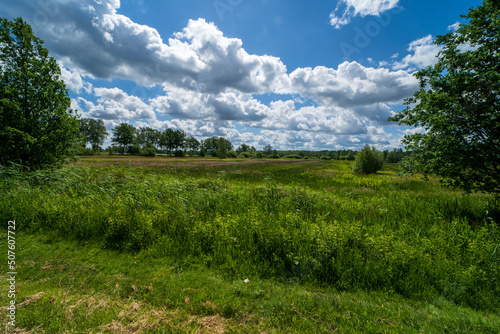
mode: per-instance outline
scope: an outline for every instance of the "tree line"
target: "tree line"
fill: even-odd
[[[222,158],[271,158],[341,160],[354,161],[358,152],[353,150],[328,150],[318,151],[296,150],[277,151],[269,144],[258,150],[254,147],[244,143],[235,149],[233,144],[225,138],[216,136],[200,141],[192,136],[187,136],[184,131],[168,128],[162,131],[148,127],[137,128],[127,123],[122,123],[113,129],[112,145],[107,151],[114,153],[154,156],[158,153],[163,153],[173,156],[196,155],[203,156],[207,155]],[[82,147],[80,151],[80,155],[91,154],[102,151],[102,147],[105,138],[109,135],[101,119],[79,119],[81,141]],[[406,154],[401,148],[396,148],[390,151],[386,150],[379,152],[383,162],[394,163],[400,162]]]

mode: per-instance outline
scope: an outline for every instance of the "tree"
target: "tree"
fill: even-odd
[[[236,150],[237,153],[239,154],[245,152],[249,152],[251,150],[250,146],[249,146],[244,143],[240,145]]]
[[[192,137],[188,137],[185,142],[186,149],[189,151],[191,156],[193,156],[195,152],[196,151],[197,151],[200,146],[200,142],[195,138],[191,136]]]
[[[43,41],[34,36],[31,27],[20,18],[10,21],[0,17],[0,143],[0,163],[16,162],[28,167],[36,167],[60,165],[73,151],[78,143],[78,125],[76,115],[70,108],[71,102],[65,84],[60,78],[61,71],[55,59],[49,56],[48,50],[43,47]]]
[[[138,131],[137,138],[138,144],[139,144],[144,148],[155,148],[159,145],[161,133],[157,130],[147,127],[141,127]]]
[[[136,128],[133,126],[127,123],[121,123],[121,124],[115,127],[112,131],[113,131],[113,135],[112,142],[118,144],[122,146],[122,153],[126,152],[125,151],[125,147],[129,145],[133,144],[136,138]]]
[[[263,155],[267,157],[269,157],[273,154],[273,150],[272,146],[268,144],[269,145],[264,146],[263,151]]]
[[[161,134],[160,141],[160,146],[166,148],[171,156],[172,152],[183,147],[186,136],[185,132],[181,130],[175,130],[168,128]]]
[[[225,138],[221,137],[216,141],[217,150],[216,148],[217,156],[220,159],[225,159],[227,156],[228,148],[227,141]]]
[[[403,142],[411,154],[403,163],[407,171],[439,175],[446,184],[468,191],[475,190],[499,194],[500,190],[500,25],[500,5],[498,1],[486,0],[479,6],[469,11],[468,15],[461,17],[469,19],[468,23],[460,25],[456,31],[437,37],[436,44],[441,46],[437,64],[418,71],[415,75],[420,83],[420,89],[410,98],[405,101],[407,108],[389,119],[407,125],[424,128],[425,132],[405,136]]]
[[[367,145],[356,155],[355,160],[353,167],[353,172],[357,174],[368,174],[375,173],[383,168],[383,154],[377,151],[374,147],[370,148],[371,146]]]
[[[233,149],[233,144],[228,140],[222,137],[218,137],[214,136],[215,137],[208,138],[202,141],[201,146],[201,148],[204,152],[213,156],[217,156],[218,151],[217,153],[219,147],[222,142],[220,138],[224,139],[225,142],[226,152],[234,150]]]
[[[104,140],[109,134],[106,129],[103,120],[99,119],[98,120],[92,119],[80,119],[79,122],[80,132],[83,137],[84,146],[90,143],[92,147],[92,150],[96,152],[100,150],[104,142]]]
[[[179,150],[183,148],[186,138],[186,134],[184,131],[180,130],[175,130],[173,134],[173,146],[174,150]]]

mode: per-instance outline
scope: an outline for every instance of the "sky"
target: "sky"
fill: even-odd
[[[10,19],[21,17],[29,24],[61,67],[61,76],[68,88],[73,108],[84,118],[103,119],[110,135],[115,126],[125,122],[141,127],[180,129],[200,140],[214,136],[223,136],[237,147],[243,143],[260,149],[267,144],[278,150],[324,150],[359,149],[368,144],[380,150],[399,148],[404,135],[424,131],[424,129],[403,127],[386,119],[405,108],[403,102],[419,88],[413,73],[435,63],[440,47],[434,44],[436,36],[448,33],[465,21],[460,15],[467,14],[470,8],[480,5],[482,1],[376,0],[252,0],[2,0],[0,16]]]

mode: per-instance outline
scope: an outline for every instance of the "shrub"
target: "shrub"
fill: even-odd
[[[319,158],[322,160],[331,160],[331,157],[330,156],[326,156],[324,155]]]
[[[184,151],[180,150],[176,150],[174,154],[175,157],[184,157]]]
[[[142,149],[140,154],[143,156],[154,157],[156,156],[156,149],[152,147],[149,147]]]
[[[273,150],[271,156],[269,156],[273,159],[279,159],[280,157],[279,153],[275,150]]]
[[[131,154],[132,155],[139,155],[141,152],[140,146],[136,144],[137,145],[131,145],[127,147],[127,153]]]
[[[78,149],[77,155],[84,156],[93,156],[95,153],[92,149],[84,147],[82,147]]]
[[[302,156],[301,156],[297,154],[291,154],[287,155],[283,158],[290,159],[302,159]]]
[[[371,146],[367,145],[356,155],[355,162],[353,166],[353,172],[357,174],[368,174],[375,173],[383,168],[383,157],[382,153],[377,151],[374,147],[370,148]]]
[[[239,154],[238,157],[239,158],[250,158],[252,157],[251,153],[247,152],[243,152]]]
[[[233,149],[231,152],[230,150],[227,154],[227,157],[234,158],[238,157],[237,156],[237,154]]]

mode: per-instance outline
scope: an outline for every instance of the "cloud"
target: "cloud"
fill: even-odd
[[[406,70],[412,72],[416,69],[413,67],[419,68],[423,68],[437,64],[437,56],[442,47],[434,44],[434,40],[431,34],[427,36],[422,38],[421,38],[410,43],[408,49],[411,53],[404,57],[401,62],[393,62],[392,68],[395,70],[408,69]]]
[[[100,118],[106,120],[153,120],[157,118],[152,107],[141,100],[138,97],[129,95],[125,92],[118,88],[94,88],[94,93],[97,98],[97,104],[80,97],[77,100],[77,106],[82,107],[86,116],[94,118]]]
[[[356,107],[384,102],[396,102],[412,94],[418,87],[417,81],[408,73],[404,71],[391,71],[385,68],[377,68],[365,67],[356,62],[344,62],[338,66],[337,70],[321,66],[310,68],[299,68],[290,74],[293,87],[296,93],[311,99],[320,104],[330,106],[340,106],[346,108]]]
[[[60,79],[63,80],[67,87],[75,93],[79,94],[82,90],[88,94],[91,94],[93,86],[90,82],[87,82],[82,79],[82,73],[75,71],[71,71],[64,66],[65,65],[60,65],[61,70],[61,74]]]
[[[360,145],[366,142],[384,144],[378,127],[393,113],[390,106],[413,94],[418,87],[417,80],[408,73],[408,67],[418,61],[421,50],[428,45],[426,41],[417,41],[409,46],[414,58],[407,58],[393,69],[365,67],[356,62],[344,62],[335,69],[322,66],[311,68],[298,68],[289,74],[285,65],[277,56],[248,54],[241,39],[227,37],[213,24],[203,19],[189,20],[185,28],[164,40],[157,30],[146,25],[141,25],[118,13],[120,0],[56,0],[49,2],[18,0],[5,7],[6,16],[23,16],[33,27],[35,34],[46,41],[46,45],[62,66],[61,76],[73,93],[90,95],[72,99],[72,106],[87,117],[104,119],[108,127],[127,121],[157,128],[169,127],[183,129],[189,134],[201,138],[217,135],[226,136],[237,144],[243,142],[270,144],[279,148],[304,148],[313,149]],[[341,0],[348,8],[347,20],[355,16],[377,15],[396,6],[397,0],[377,1]],[[164,89],[163,94],[142,99],[119,88],[94,87],[98,79],[113,80],[117,78],[130,81],[137,85],[146,87],[158,85]],[[263,103],[257,97],[261,94],[271,94],[271,102]]]
[[[453,32],[457,30],[459,28],[460,24],[461,23],[457,21],[457,22],[449,26],[448,25],[448,30],[453,31]]]
[[[288,80],[286,67],[279,58],[266,55],[250,55],[243,49],[241,40],[236,38],[228,38],[212,23],[208,23],[204,19],[190,20],[184,29],[165,42],[155,28],[136,23],[129,18],[116,12],[120,6],[120,1],[67,0],[59,2],[53,2],[57,10],[46,22],[38,18],[42,12],[36,1],[20,0],[9,10],[26,18],[33,27],[36,35],[41,37],[54,55],[70,69],[87,73],[95,78],[106,79],[119,78],[133,81],[142,86],[150,86],[164,83],[189,89],[216,92],[233,89],[246,93],[258,93],[283,90],[288,84]]]
[[[351,19],[359,15],[359,16],[364,17],[369,15],[376,16],[380,16],[380,14],[397,6],[399,0],[339,0],[336,8],[330,15],[330,24],[337,29],[349,23]],[[341,17],[338,13],[341,7],[345,7]]]

